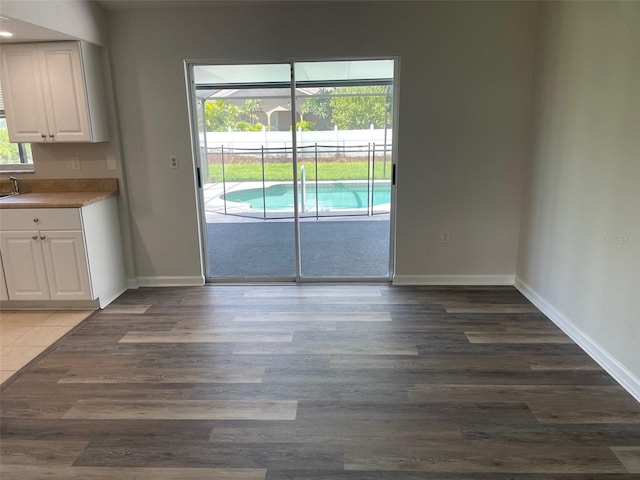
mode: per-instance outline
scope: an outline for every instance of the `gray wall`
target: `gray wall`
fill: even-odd
[[[528,144],[531,84],[536,20],[536,4],[515,2],[398,2],[318,3],[302,4],[283,3],[255,6],[110,11],[108,15],[109,39],[130,204],[135,264],[138,277],[178,282],[196,278],[201,274],[200,252],[183,61],[187,59],[237,60],[385,56],[401,56],[397,220],[397,274],[418,281],[428,281],[431,276],[515,276],[520,223],[522,175]],[[181,168],[171,171],[168,160],[171,153],[180,156]],[[439,233],[445,229],[451,232],[451,244],[442,246]]]
[[[602,3],[544,2],[540,8],[534,99],[534,122],[532,132],[532,154],[523,220],[517,275],[522,288],[578,338],[591,354],[626,378],[640,400],[640,308],[637,303],[640,292],[640,2],[606,2]]]

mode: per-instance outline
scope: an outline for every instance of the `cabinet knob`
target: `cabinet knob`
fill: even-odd
[[[42,240],[45,240],[46,238],[46,236],[42,235],[44,236],[40,236],[41,241]]]
[[[37,237],[39,236],[36,235],[32,236],[32,238],[33,240],[37,240],[39,238]]]
[[[54,138],[54,134],[50,134],[49,136],[50,138]]]
[[[41,134],[41,136],[43,139],[46,138],[46,134]]]
[[[34,218],[33,221],[34,223],[38,223],[39,221],[39,219],[38,218]]]

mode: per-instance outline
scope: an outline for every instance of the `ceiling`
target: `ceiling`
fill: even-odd
[[[34,24],[0,16],[0,31],[9,31],[15,35],[10,38],[0,38],[0,43],[11,43],[21,42],[44,41],[71,40],[75,38],[60,32],[42,27]]]

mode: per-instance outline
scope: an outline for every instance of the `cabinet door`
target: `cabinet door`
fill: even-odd
[[[45,269],[45,263],[38,231],[11,231],[7,232],[0,232],[0,248],[2,255],[9,300],[46,300],[50,299],[47,283],[47,277]]]
[[[40,237],[44,254],[49,291],[52,300],[87,300],[92,298],[87,259],[82,231],[40,231]]]
[[[5,278],[4,273],[4,269],[1,254],[0,257],[0,301],[4,301],[8,300],[8,295]]]
[[[35,45],[15,45],[3,44],[2,49],[2,85],[9,138],[11,142],[23,142],[28,143],[47,141],[49,133],[43,95],[39,51]]]
[[[78,42],[53,42],[49,44],[41,44],[40,49],[42,72],[42,85],[49,129],[48,141],[67,142],[90,141],[91,135],[82,61]]]

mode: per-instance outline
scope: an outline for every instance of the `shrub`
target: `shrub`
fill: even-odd
[[[306,121],[299,121],[297,122],[296,123],[296,130],[309,131],[310,131],[314,130],[315,124],[314,122]]]

